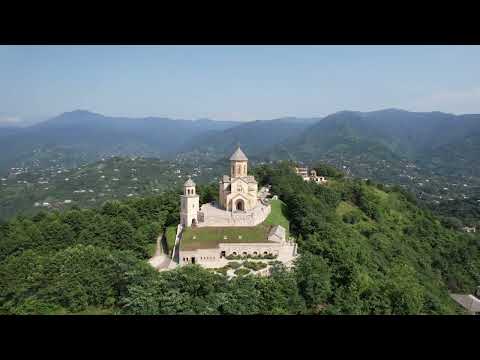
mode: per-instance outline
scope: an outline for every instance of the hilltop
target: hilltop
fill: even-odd
[[[151,254],[158,235],[165,229],[178,224],[178,194],[168,192],[157,196],[108,202],[98,209],[82,209],[16,218],[0,227],[0,311],[4,313],[77,313],[182,314],[452,314],[463,312],[449,297],[449,292],[472,292],[480,282],[480,241],[477,234],[465,234],[445,228],[433,214],[416,206],[414,197],[399,188],[390,188],[368,181],[347,179],[340,174],[331,177],[327,186],[305,182],[292,171],[289,163],[257,166],[254,171],[261,184],[271,183],[273,191],[284,203],[284,211],[291,235],[298,240],[300,257],[292,272],[277,264],[272,271],[272,277],[240,276],[229,281],[223,276],[193,265],[158,273],[145,261]]]

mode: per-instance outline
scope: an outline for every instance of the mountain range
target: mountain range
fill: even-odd
[[[214,160],[225,158],[238,143],[250,157],[267,160],[288,159],[307,162],[318,160],[343,160],[355,163],[360,159],[369,163],[382,161],[387,162],[412,161],[445,175],[452,173],[471,176],[480,176],[480,114],[456,115],[438,112],[412,112],[396,109],[387,109],[370,112],[342,111],[321,118],[285,118],[246,122],[203,120],[177,120],[166,118],[141,118],[109,117],[86,111],[79,110],[65,113],[46,121],[24,128],[0,127],[0,171],[12,166],[19,166],[49,158],[50,154],[65,154],[62,159],[68,159],[68,166],[80,159],[84,161],[94,161],[106,156],[151,156],[171,159],[177,156],[199,155]]]
[[[365,112],[342,111],[328,116],[309,127],[299,135],[291,137],[284,142],[276,145],[269,153],[270,158],[285,157],[286,153],[290,156],[303,160],[311,160],[327,157],[337,157],[352,158],[356,156],[367,154],[376,160],[382,160],[393,161],[401,159],[416,161],[425,166],[433,165],[443,171],[459,171],[479,175],[478,168],[480,156],[480,115],[456,115],[437,112],[425,113],[419,113],[393,109]]]
[[[151,117],[143,118],[109,117],[86,111],[79,110],[65,113],[53,118],[31,126],[22,128],[0,128],[0,169],[12,166],[27,166],[33,161],[52,156],[51,154],[62,154],[64,158],[69,159],[67,166],[72,166],[80,160],[94,161],[107,156],[117,155],[126,156],[130,155],[163,157],[174,155],[192,138],[199,137],[211,131],[221,131],[237,125],[239,123],[223,121],[214,121],[206,119],[193,121]]]

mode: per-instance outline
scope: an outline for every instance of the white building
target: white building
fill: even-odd
[[[231,211],[247,211],[253,209],[257,204],[257,197],[258,187],[257,182],[254,177],[248,175],[248,159],[239,146],[230,158],[230,176],[226,175],[222,176],[219,182],[219,201],[220,205],[224,210]]]
[[[288,263],[296,256],[296,244],[286,239],[286,229],[279,225],[266,225],[262,224],[270,213],[271,205],[258,195],[257,183],[253,176],[247,176],[247,166],[248,160],[239,147],[230,159],[231,163],[231,177],[225,176],[219,182],[221,204],[220,208],[212,204],[204,204],[199,210],[199,197],[196,192],[195,184],[190,177],[185,183],[180,208],[180,225],[177,230],[176,238],[177,240],[172,259],[179,265],[200,264],[206,267],[221,267],[228,263],[228,257],[234,257],[238,256],[259,258],[266,257]],[[232,234],[232,227],[236,228]]]
[[[196,193],[196,185],[190,177],[184,184],[184,192],[181,198],[180,222],[183,226],[188,227],[197,225],[198,221],[197,215],[199,210],[199,197]]]
[[[327,182],[326,178],[322,176],[317,176],[317,172],[313,169],[309,171],[307,167],[295,167],[295,170],[298,175],[302,177],[304,181],[309,181],[314,182],[318,184],[323,184]]]

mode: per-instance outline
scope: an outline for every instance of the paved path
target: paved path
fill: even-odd
[[[169,267],[171,259],[164,253],[161,244],[161,240],[163,236],[163,234],[161,234],[157,239],[157,243],[156,250],[154,256],[150,259],[148,261],[153,267],[160,271],[163,269],[167,269]]]
[[[269,194],[270,196],[269,189],[266,187],[262,187],[258,193],[258,197],[263,200],[265,200],[266,199]]]

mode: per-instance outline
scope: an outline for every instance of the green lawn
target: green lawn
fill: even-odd
[[[174,247],[175,242],[175,238],[176,234],[177,226],[168,226],[166,230],[166,241],[169,255],[172,251]]]
[[[349,203],[344,201],[341,201],[337,207],[336,210],[336,214],[340,216],[341,217],[345,214],[355,210],[355,207]]]
[[[289,232],[289,222],[285,215],[285,209],[286,205],[280,200],[271,200],[271,212],[263,224],[253,227],[217,227],[187,228],[184,230],[183,237],[181,241],[181,250],[192,250],[200,248],[213,248],[217,247],[219,243],[248,242],[267,242],[268,234],[273,225],[282,225],[286,230],[287,239]],[[167,240],[168,238],[168,228],[167,230]]]
[[[271,200],[271,212],[263,224],[270,225],[279,225],[283,226],[286,230],[286,235],[288,240],[289,228],[289,222],[285,215],[286,209],[286,205],[280,200]]]
[[[214,227],[192,228],[187,228],[184,230],[183,237],[181,241],[181,250],[192,250],[200,248],[213,248],[217,247],[219,243],[229,243],[268,242],[267,240],[268,233],[271,228],[272,227],[269,225],[262,224],[255,227]]]

